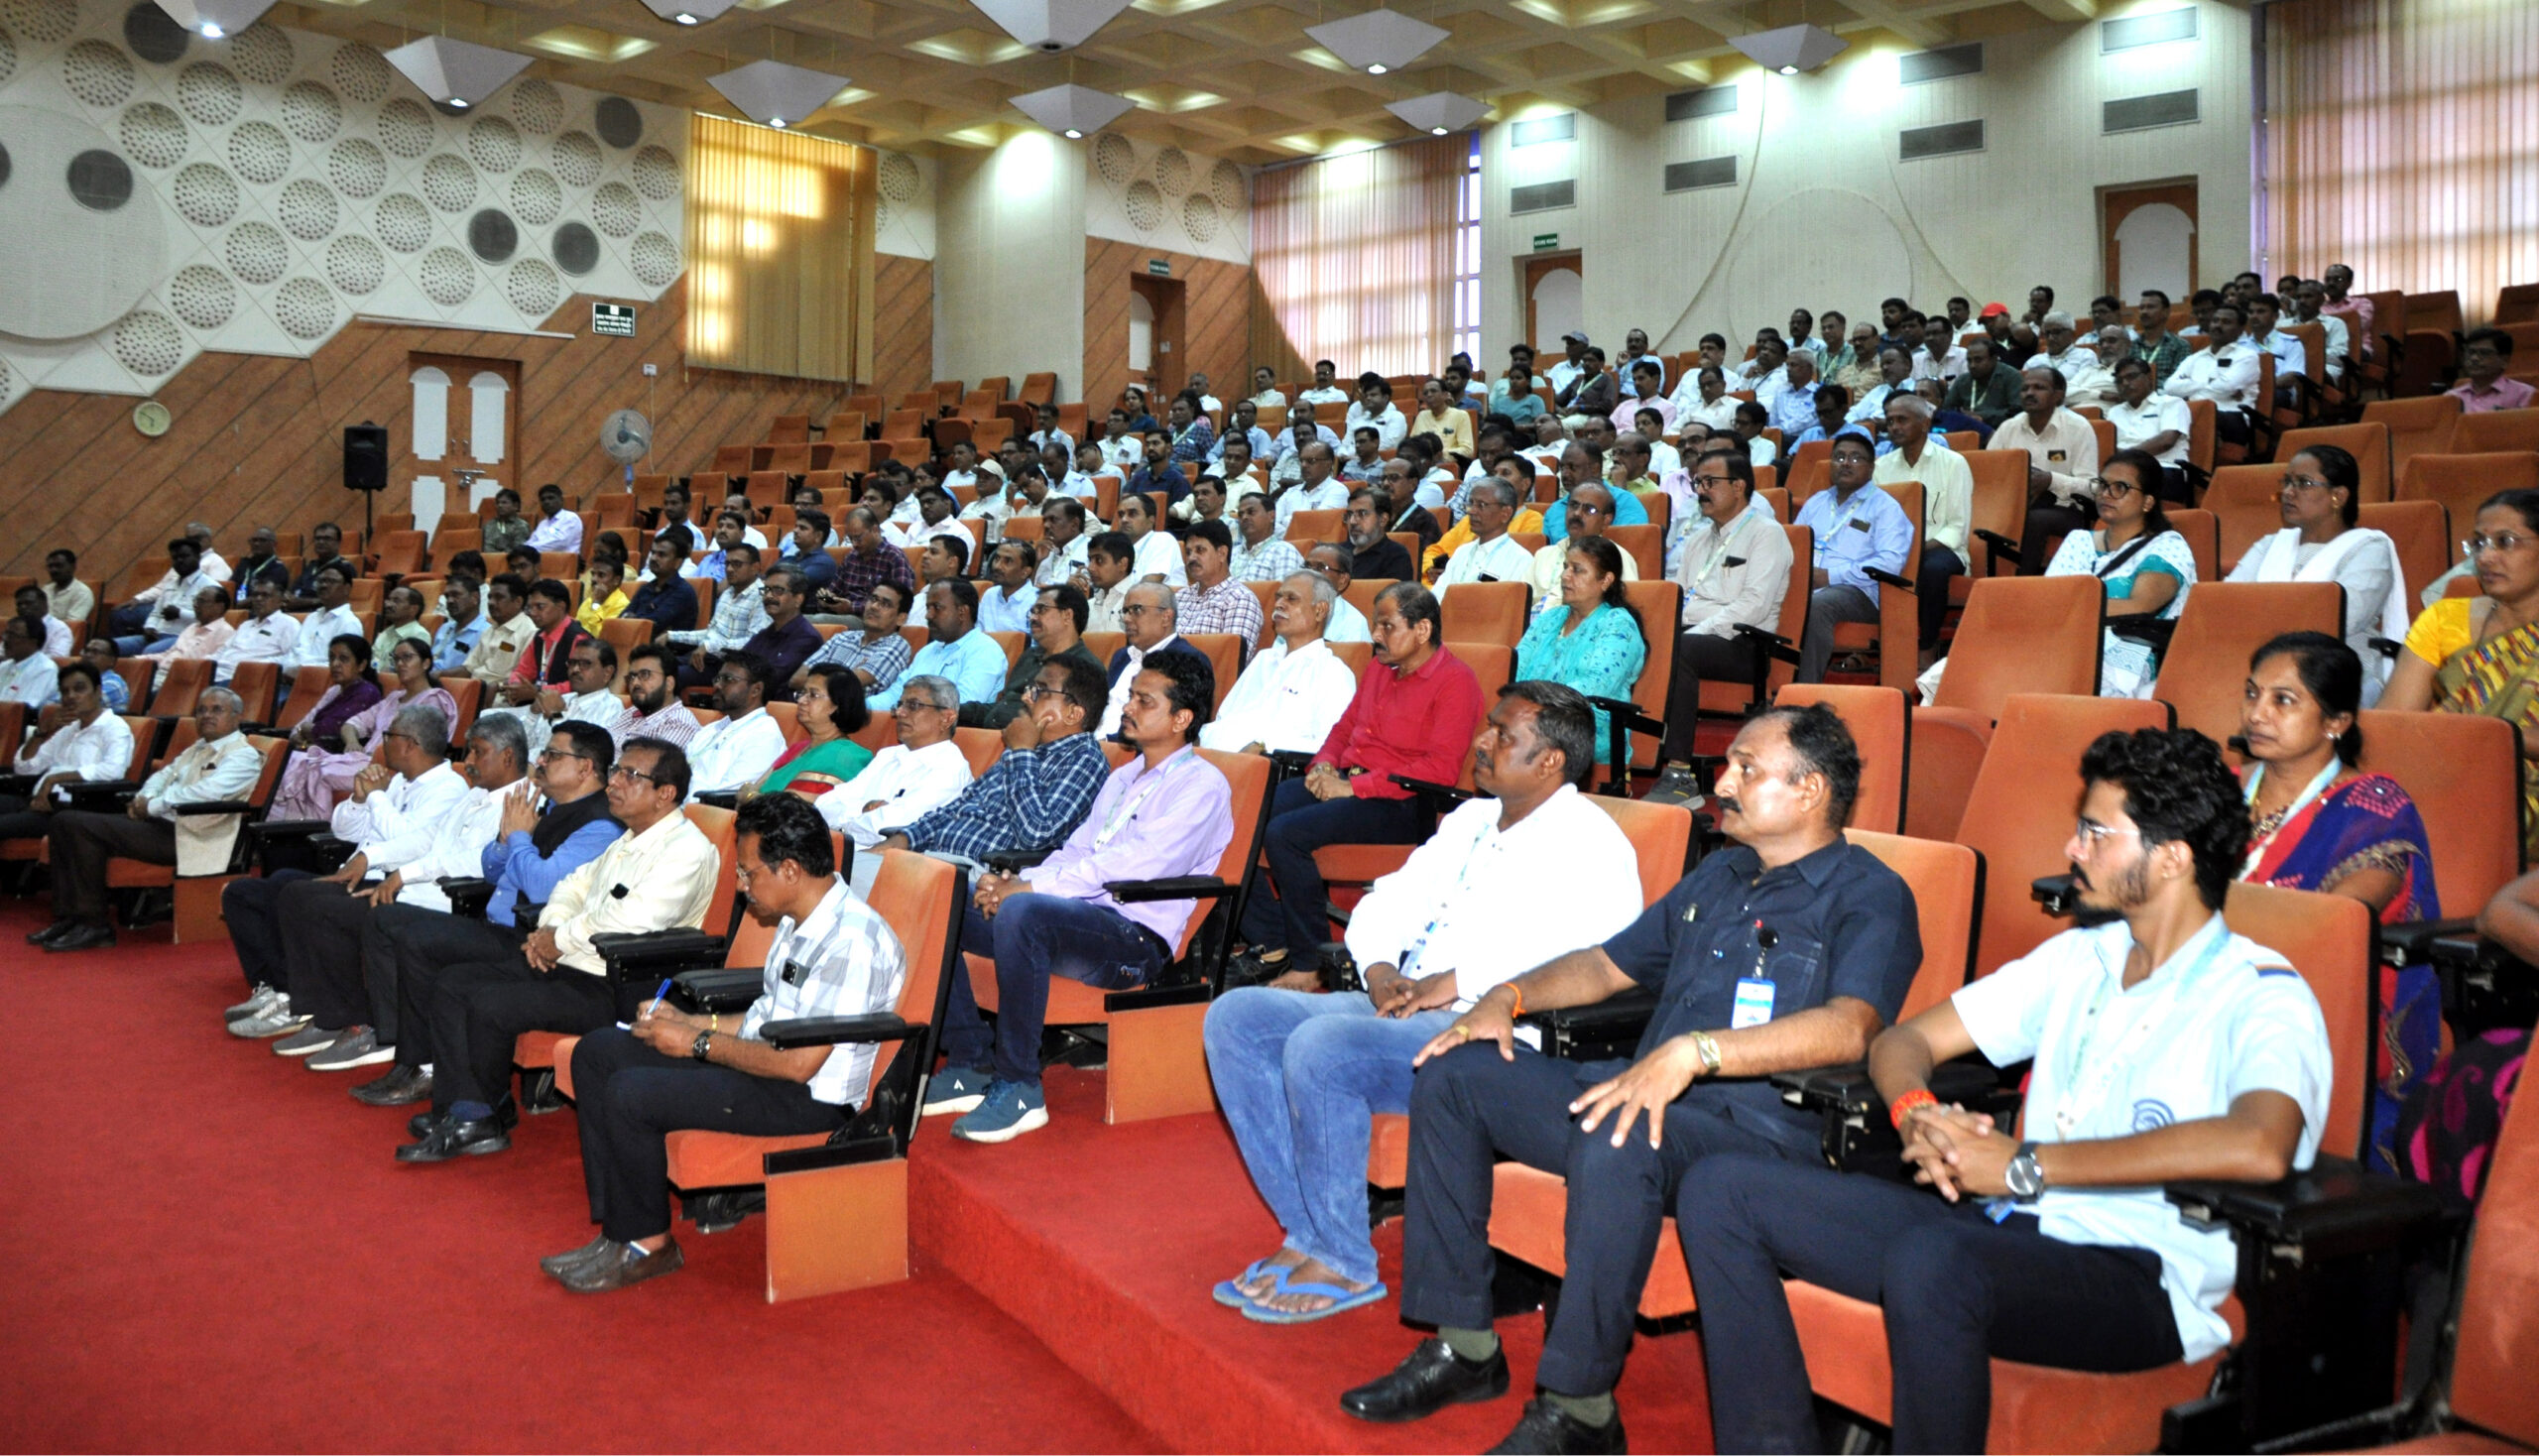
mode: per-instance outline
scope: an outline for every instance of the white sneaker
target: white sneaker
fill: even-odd
[[[260,985],[246,1001],[224,1009],[224,1020],[227,1024],[253,1019],[269,1010],[274,1000],[282,994],[272,985]]]
[[[288,994],[278,994],[272,1007],[258,1016],[231,1024],[228,1028],[231,1034],[248,1039],[265,1039],[289,1034],[308,1026],[313,1018],[293,1013]]]

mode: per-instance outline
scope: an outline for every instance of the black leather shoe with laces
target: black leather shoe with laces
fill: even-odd
[[[1344,1393],[1339,1400],[1344,1410],[1360,1419],[1390,1423],[1423,1419],[1450,1404],[1490,1400],[1507,1393],[1511,1382],[1504,1346],[1482,1362],[1468,1362],[1457,1356],[1442,1338],[1432,1338],[1423,1342],[1388,1376]]]

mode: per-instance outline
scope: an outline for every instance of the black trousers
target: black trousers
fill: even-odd
[[[105,923],[108,911],[105,880],[107,863],[112,857],[173,866],[177,861],[174,825],[162,819],[135,819],[122,812],[60,811],[50,816],[48,835],[56,915],[95,923]]]
[[[2049,501],[2031,506],[2027,513],[2020,547],[2021,557],[2018,574],[2024,576],[2041,576],[2048,565],[2051,553],[2061,537],[2071,532],[2091,529],[2096,523],[2096,511]]]
[[[313,878],[306,870],[283,869],[262,877],[241,878],[224,885],[221,896],[222,912],[248,988],[267,987],[292,992],[281,910],[281,895],[289,885]]]
[[[1919,645],[1926,648],[1936,647],[1949,607],[1948,578],[1967,574],[1966,561],[1954,550],[1942,545],[1924,543],[1917,573]]]
[[[1689,762],[1693,752],[1703,680],[1751,683],[1755,651],[1742,638],[1686,633],[1676,635],[1671,678],[1666,713],[1666,727],[1660,750],[1660,764]]]
[[[617,1018],[617,998],[606,978],[559,966],[552,971],[539,972],[517,953],[507,959],[452,965],[440,975],[427,1016],[433,1046],[433,1111],[443,1114],[461,1100],[497,1106],[508,1095],[515,1039],[524,1031],[544,1031],[576,1035],[609,1027]]]
[[[756,1076],[730,1068],[662,1054],[629,1032],[610,1027],[582,1037],[570,1060],[590,1216],[608,1239],[631,1242],[665,1233],[671,1228],[665,1136],[673,1130],[696,1129],[755,1136],[779,1136],[829,1132],[842,1125],[849,1109],[816,1101],[804,1083]]]
[[[55,815],[34,811],[31,798],[19,795],[0,795],[0,840],[45,838]]]
[[[2014,1214],[1995,1224],[1979,1198],[1950,1204],[1920,1186],[1778,1160],[1735,1157],[1714,1160],[1680,1189],[1674,1206],[1701,1313],[1718,1450],[1782,1453],[1819,1449],[1809,1380],[1782,1284],[1783,1274],[1882,1306],[1893,1379],[1893,1449],[1898,1452],[1982,1452],[1988,1433],[1993,1356],[2071,1370],[2116,1373],[2158,1368],[2182,1358],[2180,1339],[2156,1255],[2144,1249],[2067,1243],[2043,1236],[2033,1215]]]
[[[366,990],[361,956],[364,936],[374,909],[366,895],[349,894],[343,886],[302,878],[286,886],[279,898],[280,922],[289,928],[284,940],[288,982],[296,1012],[311,1015],[313,1027],[331,1031],[364,1025],[379,1031]],[[382,1044],[394,1044],[391,1036],[381,1035]]]
[[[1320,965],[1320,946],[1330,938],[1327,887],[1313,860],[1314,849],[1333,844],[1416,844],[1426,822],[1416,799],[1343,796],[1327,800],[1315,799],[1300,777],[1280,784],[1271,798],[1265,838],[1266,873],[1256,866],[1242,928],[1245,941],[1258,948],[1287,948],[1291,970],[1311,970]]]
[[[1488,1044],[1458,1048],[1422,1068],[1412,1083],[1401,1317],[1416,1322],[1478,1330],[1491,1326],[1494,1255],[1487,1240],[1497,1155],[1567,1178],[1566,1269],[1556,1315],[1546,1335],[1536,1383],[1561,1395],[1592,1395],[1612,1391],[1629,1352],[1634,1313],[1665,1218],[1694,1165],[1720,1153],[1737,1153],[1801,1161],[1816,1157],[1815,1146],[1785,1148],[1727,1117],[1716,1088],[1697,1085],[1667,1110],[1662,1147],[1649,1148],[1644,1122],[1615,1148],[1610,1121],[1585,1134],[1566,1108],[1583,1090],[1624,1070],[1626,1061],[1580,1064],[1519,1049],[1512,1063]]]
[[[514,927],[407,906],[389,906],[376,913],[364,942],[364,977],[391,979],[398,1026],[398,1064],[411,1068],[437,1066],[430,1011],[442,972],[460,964],[518,961],[527,932]],[[380,985],[374,980],[370,988],[374,1006],[385,1006]]]

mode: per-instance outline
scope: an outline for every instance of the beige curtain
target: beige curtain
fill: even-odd
[[[2524,0],[2283,0],[2265,6],[2268,278],[2288,271],[2315,278],[2332,262],[2352,265],[2358,290],[2457,291],[2472,321],[2485,317],[2501,285],[2539,280],[2539,6]]]
[[[1254,184],[1253,231],[1254,265],[1264,300],[1287,347],[1302,361],[1334,359],[1344,377],[1367,371],[1395,375],[1439,369],[1452,348],[1458,190],[1468,167],[1470,138],[1457,136],[1369,151],[1259,174]],[[1258,362],[1273,362],[1256,348]]]
[[[691,366],[845,382],[870,380],[877,154],[863,147],[700,114],[692,117],[688,196],[688,359]]]

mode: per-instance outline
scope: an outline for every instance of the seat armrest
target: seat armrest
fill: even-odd
[[[1918,593],[1917,583],[1911,579],[1896,573],[1874,567],[1865,567],[1863,572],[1873,580],[1882,584],[1895,587],[1908,593]]]
[[[250,826],[248,831],[260,840],[275,840],[289,838],[308,838],[331,832],[331,822],[326,819],[302,819],[280,820],[267,819]]]
[[[985,857],[984,863],[990,870],[1012,873],[1040,864],[1055,851],[1050,849],[999,850]]]
[[[1658,989],[1637,985],[1594,1004],[1529,1013],[1518,1020],[1520,1025],[1540,1031],[1544,1053],[1582,1062],[1632,1056],[1659,1005]]]
[[[1863,1061],[1772,1074],[1768,1079],[1790,1104],[1853,1116],[1876,1115],[1882,1124],[1885,1118],[1884,1103]],[[1970,1056],[1943,1062],[1935,1066],[1926,1086],[1945,1105],[1965,1105],[1987,1110],[1983,1105],[1997,1099],[2002,1090],[2000,1072],[1983,1059]]]
[[[693,795],[693,801],[705,805],[722,808],[736,808],[739,801],[739,789],[700,792]]]
[[[2394,968],[2437,961],[2474,961],[2483,942],[2477,929],[2476,917],[2458,917],[2381,926],[2378,930],[2381,960]]]
[[[1794,665],[1800,661],[1800,652],[1789,639],[1753,624],[1739,623],[1732,626],[1736,638],[1764,653],[1768,658],[1775,659]]]
[[[2019,545],[2003,535],[1979,528],[1972,534],[1986,546],[1988,575],[1994,561],[2005,560],[2015,565],[2023,565],[2024,558]]]
[[[672,998],[685,1010],[702,1015],[745,1012],[764,993],[764,967],[721,967],[683,972],[672,978]]]
[[[1390,782],[1422,801],[1432,812],[1442,814],[1477,796],[1473,793],[1458,787],[1419,780],[1398,774],[1388,776]]]
[[[2445,1218],[2441,1195],[2432,1186],[2371,1171],[2345,1159],[2322,1158],[2312,1169],[2270,1183],[2189,1178],[2165,1183],[2164,1194],[2188,1222],[2207,1227],[2227,1227],[2244,1240],[2256,1240],[2267,1247],[2294,1246],[2310,1257],[2334,1257],[2387,1247]]]
[[[927,1023],[908,1023],[893,1013],[879,1013],[853,1017],[807,1018],[766,1023],[760,1030],[761,1037],[774,1047],[789,1050],[813,1046],[880,1042],[908,1038],[925,1031]]]
[[[1138,880],[1111,881],[1104,884],[1104,891],[1121,904],[1152,903],[1188,900],[1216,900],[1232,893],[1235,887],[1214,876],[1185,876]]]
[[[1289,776],[1299,776],[1307,771],[1315,756],[1311,753],[1293,750],[1272,750],[1267,756],[1277,770]]]
[[[2030,888],[2031,898],[2037,901],[2048,915],[2061,916],[2071,914],[2079,903],[2079,889],[2075,878],[2071,873],[2040,878],[2032,882]]]
[[[190,817],[250,813],[257,806],[247,801],[234,799],[191,803],[174,806],[174,813],[180,817]]]
[[[452,913],[464,917],[482,920],[487,918],[487,909],[496,888],[493,883],[478,877],[443,877],[434,882],[451,903]]]
[[[1611,722],[1624,731],[1653,735],[1662,734],[1666,726],[1662,721],[1649,717],[1633,701],[1596,696],[1589,696],[1587,700],[1592,707],[1606,712]]]
[[[2372,636],[2367,639],[2367,645],[2377,654],[2394,661],[2401,650],[2403,644],[2387,638],[2376,636]]]
[[[75,782],[63,784],[58,788],[67,798],[72,807],[80,808],[128,797],[138,792],[140,786],[138,781]]]
[[[720,966],[727,947],[726,938],[690,928],[681,927],[643,933],[608,933],[592,936],[593,947],[602,958],[611,979],[630,981],[667,979],[683,970]]]

